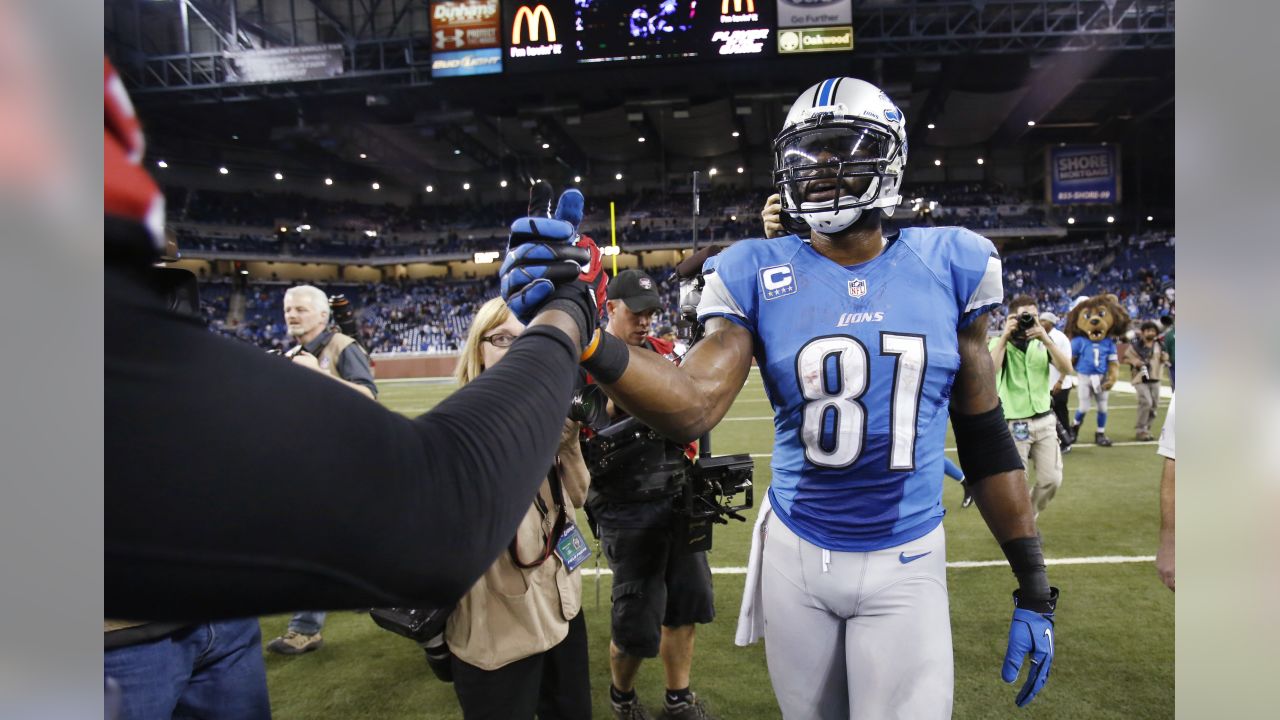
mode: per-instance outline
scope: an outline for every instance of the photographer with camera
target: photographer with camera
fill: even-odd
[[[287,332],[298,344],[283,354],[295,363],[320,372],[371,399],[376,399],[377,391],[368,356],[354,338],[330,327],[331,309],[328,296],[315,286],[303,285],[289,288],[284,295],[283,309]],[[326,616],[324,611],[298,611],[290,620],[285,634],[275,638],[267,644],[267,650],[278,654],[297,655],[320,649],[324,642],[321,633]],[[344,297],[344,307],[349,310]]]
[[[1150,441],[1155,439],[1150,432],[1151,423],[1156,418],[1164,367],[1169,363],[1162,344],[1158,338],[1160,328],[1154,321],[1145,321],[1141,326],[1138,335],[1132,339],[1125,354],[1125,362],[1130,366],[1132,383],[1137,397],[1138,405],[1135,423],[1135,439],[1139,441]]]
[[[579,446],[579,422],[565,420],[556,459],[507,548],[451,612],[443,636],[451,657],[446,676],[451,678],[466,720],[528,719],[584,720],[592,716],[586,623],[581,609],[581,575],[577,570],[590,553],[582,533],[574,524],[574,510],[584,504],[590,479]],[[524,329],[501,298],[495,298],[482,305],[472,323],[454,375],[463,387],[497,364]]]
[[[687,485],[691,468],[686,447],[654,435],[634,461],[593,476],[586,506],[613,574],[610,658],[611,677],[610,700],[615,718],[631,720],[651,717],[637,698],[634,682],[643,660],[661,655],[666,680],[665,713],[668,718],[709,718],[705,706],[689,688],[696,624],[712,622],[715,614],[711,575],[705,551],[689,551],[674,508],[683,484]],[[671,352],[670,344],[647,334],[653,318],[662,305],[655,282],[640,270],[624,270],[609,283],[607,305],[609,321],[604,331],[630,345],[665,355]]]
[[[1031,494],[1036,516],[1045,509],[1062,483],[1062,456],[1049,387],[1051,366],[1065,378],[1073,374],[1069,357],[1050,337],[1039,321],[1038,309],[1033,298],[1020,294],[1009,301],[1010,312],[1001,335],[990,340],[988,345],[997,374],[997,389],[1009,429],[1024,463],[1035,468],[1035,481]]]

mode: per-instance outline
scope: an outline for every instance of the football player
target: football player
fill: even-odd
[[[1058,591],[1049,586],[1020,458],[1002,416],[987,342],[988,311],[1002,303],[1001,264],[991,241],[962,228],[909,228],[885,237],[880,222],[898,205],[907,151],[903,112],[880,89],[859,79],[828,78],[805,91],[793,105],[774,144],[775,178],[784,223],[796,234],[737,243],[707,262],[698,316],[707,333],[678,366],[601,333],[584,353],[584,364],[616,403],[674,441],[687,442],[710,430],[724,417],[756,361],[775,414],[775,444],[758,589],[743,594],[761,598],[769,673],[785,718],[949,718],[952,710],[953,670],[941,501],[946,427],[950,415],[967,487],[1018,579],[1002,677],[1012,683],[1029,655],[1029,674],[1015,701],[1020,707],[1031,701],[1047,680],[1053,655],[1053,619]],[[504,292],[518,312],[531,310],[522,288],[504,280]]]

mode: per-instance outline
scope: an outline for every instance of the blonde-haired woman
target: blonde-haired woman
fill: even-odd
[[[541,720],[590,718],[591,710],[586,628],[581,609],[581,574],[565,564],[582,561],[577,552],[561,549],[583,539],[573,526],[575,511],[585,500],[589,477],[578,443],[578,423],[566,421],[557,458],[508,548],[466,594],[448,620],[444,637],[451,651],[454,686],[466,720],[531,720],[536,715]],[[462,386],[499,361],[524,328],[499,297],[482,305],[473,321],[454,375]]]

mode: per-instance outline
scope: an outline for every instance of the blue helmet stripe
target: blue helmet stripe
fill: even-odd
[[[823,84],[820,93],[820,97],[818,105],[824,106],[829,104],[831,97],[831,92],[835,82],[835,79],[827,79]]]

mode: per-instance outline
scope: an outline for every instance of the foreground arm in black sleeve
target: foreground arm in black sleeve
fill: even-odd
[[[169,311],[143,287],[137,270],[109,269],[106,276],[104,613],[110,617],[155,619],[258,615],[305,607],[330,609],[384,605],[449,605],[466,591],[506,545],[553,459],[570,399],[579,348],[577,326],[567,313],[545,311],[513,346],[504,361],[424,415],[412,420],[379,406],[313,372],[209,332],[201,324]]]

